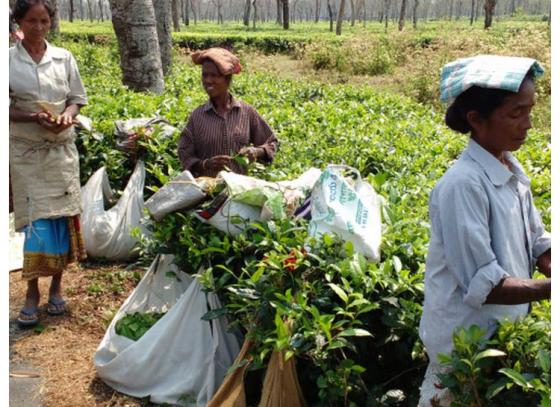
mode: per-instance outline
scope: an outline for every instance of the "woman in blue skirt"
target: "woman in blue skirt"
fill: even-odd
[[[10,134],[10,172],[16,230],[25,232],[23,277],[28,283],[25,305],[19,314],[18,321],[21,326],[32,326],[38,323],[38,307],[40,299],[38,277],[52,277],[46,311],[52,315],[63,315],[66,311],[66,305],[62,295],[61,280],[63,271],[71,261],[85,259],[85,252],[80,230],[79,216],[81,209],[79,174],[79,160],[74,140],[73,123],[81,107],[87,103],[86,94],[73,55],[68,51],[51,45],[45,39],[50,29],[54,11],[49,0],[18,0],[13,11],[13,16],[23,33],[23,39],[9,50]]]

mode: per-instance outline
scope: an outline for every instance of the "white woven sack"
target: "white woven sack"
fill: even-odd
[[[162,187],[151,197],[144,204],[153,218],[158,221],[162,219],[167,214],[179,210],[192,208],[201,202],[205,198],[206,194],[198,184],[195,179],[189,171],[185,170]]]
[[[81,224],[85,247],[89,257],[123,261],[134,259],[138,254],[137,239],[131,236],[131,230],[140,225],[144,207],[143,194],[145,175],[144,161],[138,161],[125,189],[117,203],[108,210],[104,210],[104,203],[111,201],[112,194],[105,167],[100,168],[90,178],[81,191],[82,205]]]
[[[222,317],[208,321],[200,319],[210,309],[222,308],[218,298],[214,293],[205,294],[198,282],[179,270],[173,263],[173,255],[158,255],[136,288],[116,314],[94,356],[94,364],[100,378],[115,390],[138,398],[149,397],[151,402],[194,407],[204,407],[213,396],[239,351],[239,342],[233,334],[227,332],[227,321]],[[116,334],[115,325],[123,316],[136,312],[167,312],[142,337],[135,341]]]
[[[334,233],[346,241],[352,242],[355,251],[362,254],[371,261],[379,261],[380,255],[381,233],[381,200],[369,183],[363,181],[358,171],[351,167],[340,165],[328,165],[312,190],[311,214],[312,218],[309,225],[308,232],[310,236],[319,236],[325,233]],[[353,186],[343,177],[343,170],[352,171],[357,176],[357,180]]]

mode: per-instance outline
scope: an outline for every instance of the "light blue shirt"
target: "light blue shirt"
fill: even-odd
[[[518,161],[508,152],[505,157],[509,164],[510,170],[472,139],[458,161],[439,180],[430,197],[431,239],[426,263],[424,308],[420,324],[420,336],[427,349],[430,360],[436,362],[438,353],[450,353],[453,347],[452,334],[456,328],[475,324],[488,331],[488,337],[494,332],[498,321],[505,318],[514,319],[527,314],[530,304],[514,305],[483,305],[490,291],[505,277],[530,278],[538,257],[551,247],[550,235],[546,232],[532,199],[529,180]]]

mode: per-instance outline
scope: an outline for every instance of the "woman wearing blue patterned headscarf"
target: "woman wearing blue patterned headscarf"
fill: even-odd
[[[453,101],[446,111],[446,123],[451,129],[471,136],[468,145],[458,160],[438,182],[430,197],[431,237],[425,272],[425,299],[420,328],[420,336],[426,347],[430,361],[421,390],[420,406],[431,406],[431,400],[437,399],[442,407],[449,405],[452,400],[449,390],[439,388],[437,374],[445,371],[437,358],[438,353],[450,354],[453,348],[452,335],[456,329],[477,325],[492,335],[501,319],[522,317],[528,313],[530,302],[550,298],[551,280],[551,240],[533,203],[529,179],[511,152],[518,150],[526,140],[531,125],[530,114],[535,102],[534,79],[544,72],[538,61],[527,58],[505,57],[485,55],[456,61],[443,67],[441,82],[441,97],[443,101]],[[531,279],[535,266],[549,279]]]

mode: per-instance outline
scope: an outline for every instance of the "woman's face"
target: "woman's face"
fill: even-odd
[[[229,87],[230,82],[226,76],[222,75],[219,71],[217,67],[213,62],[209,61],[205,61],[202,65],[202,84],[204,89],[210,98],[214,98],[227,94]]]
[[[525,141],[528,130],[532,127],[530,115],[536,99],[534,81],[526,79],[522,84],[518,93],[514,95],[507,97],[504,104],[492,112],[492,113],[486,120],[469,120],[474,130],[473,137],[479,144],[496,157],[500,157],[503,151],[517,151]]]
[[[24,34],[24,39],[35,42],[36,41],[44,40],[50,29],[51,25],[51,20],[47,10],[41,2],[30,7],[25,15],[18,23]]]

